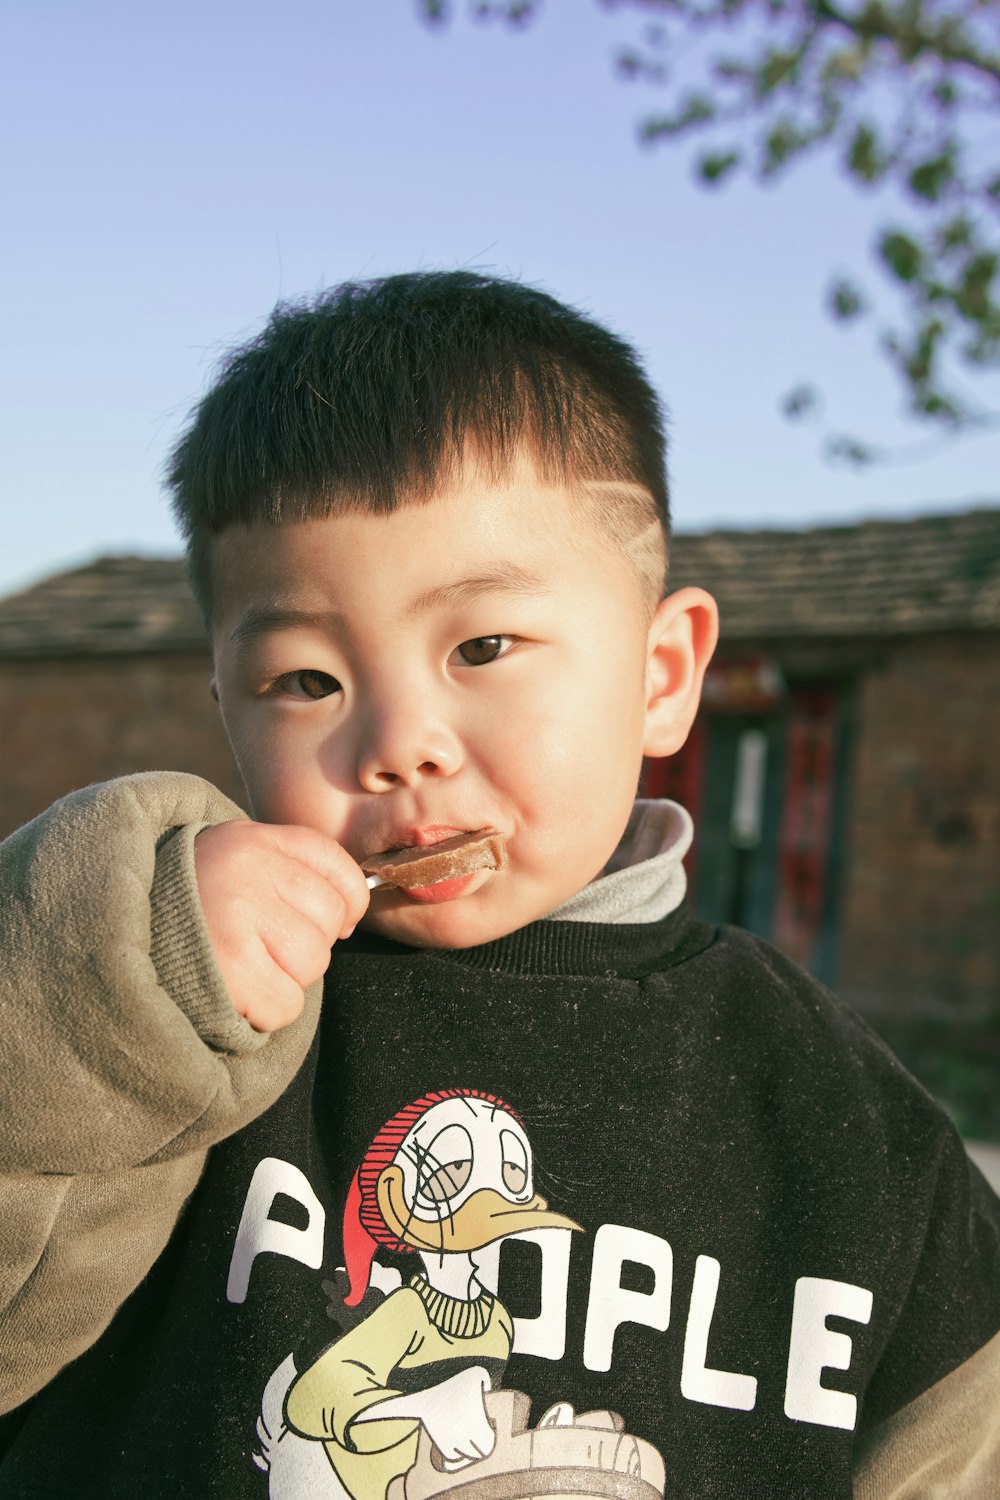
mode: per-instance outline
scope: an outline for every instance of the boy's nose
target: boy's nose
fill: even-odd
[[[396,712],[369,723],[358,751],[357,779],[365,791],[382,792],[401,785],[414,785],[426,778],[445,777],[454,774],[461,764],[462,756],[457,736],[444,726],[430,722],[427,716],[418,712],[406,714]]]

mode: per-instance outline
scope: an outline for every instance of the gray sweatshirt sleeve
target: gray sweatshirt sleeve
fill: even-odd
[[[853,1500],[995,1500],[1000,1493],[1000,1333],[976,1354],[870,1433],[856,1459]]]
[[[198,898],[193,859],[194,836],[201,827],[245,816],[238,807],[196,776],[154,772],[88,788],[64,799],[0,844],[0,1120],[0,1412],[19,1404],[94,1341],[158,1256],[200,1174],[208,1147],[261,1114],[284,1091],[308,1050],[318,1019],[322,983],[311,986],[301,1018],[281,1031],[262,1037],[235,1013],[215,964]]]

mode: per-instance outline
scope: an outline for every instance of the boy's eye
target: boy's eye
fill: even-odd
[[[314,669],[305,669],[285,674],[278,681],[279,690],[292,697],[314,700],[325,698],[339,691],[340,685],[336,678],[325,672]]]
[[[477,666],[489,663],[505,654],[512,643],[512,637],[500,635],[473,638],[458,645],[457,651],[466,664]]]

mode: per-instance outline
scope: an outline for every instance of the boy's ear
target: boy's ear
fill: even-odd
[[[718,639],[718,608],[712,596],[699,588],[684,588],[670,595],[659,604],[649,629],[646,677],[646,712],[643,754],[652,757],[663,757],[677,752],[685,742],[698,709],[704,675]]]

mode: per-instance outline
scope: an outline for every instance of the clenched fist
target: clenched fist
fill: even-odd
[[[304,990],[327,970],[334,941],[349,936],[367,908],[370,893],[358,865],[334,839],[306,827],[235,821],[202,830],[195,838],[195,865],[200,897],[218,967],[237,1012],[258,1031],[271,1032],[294,1021],[303,1008]]]

